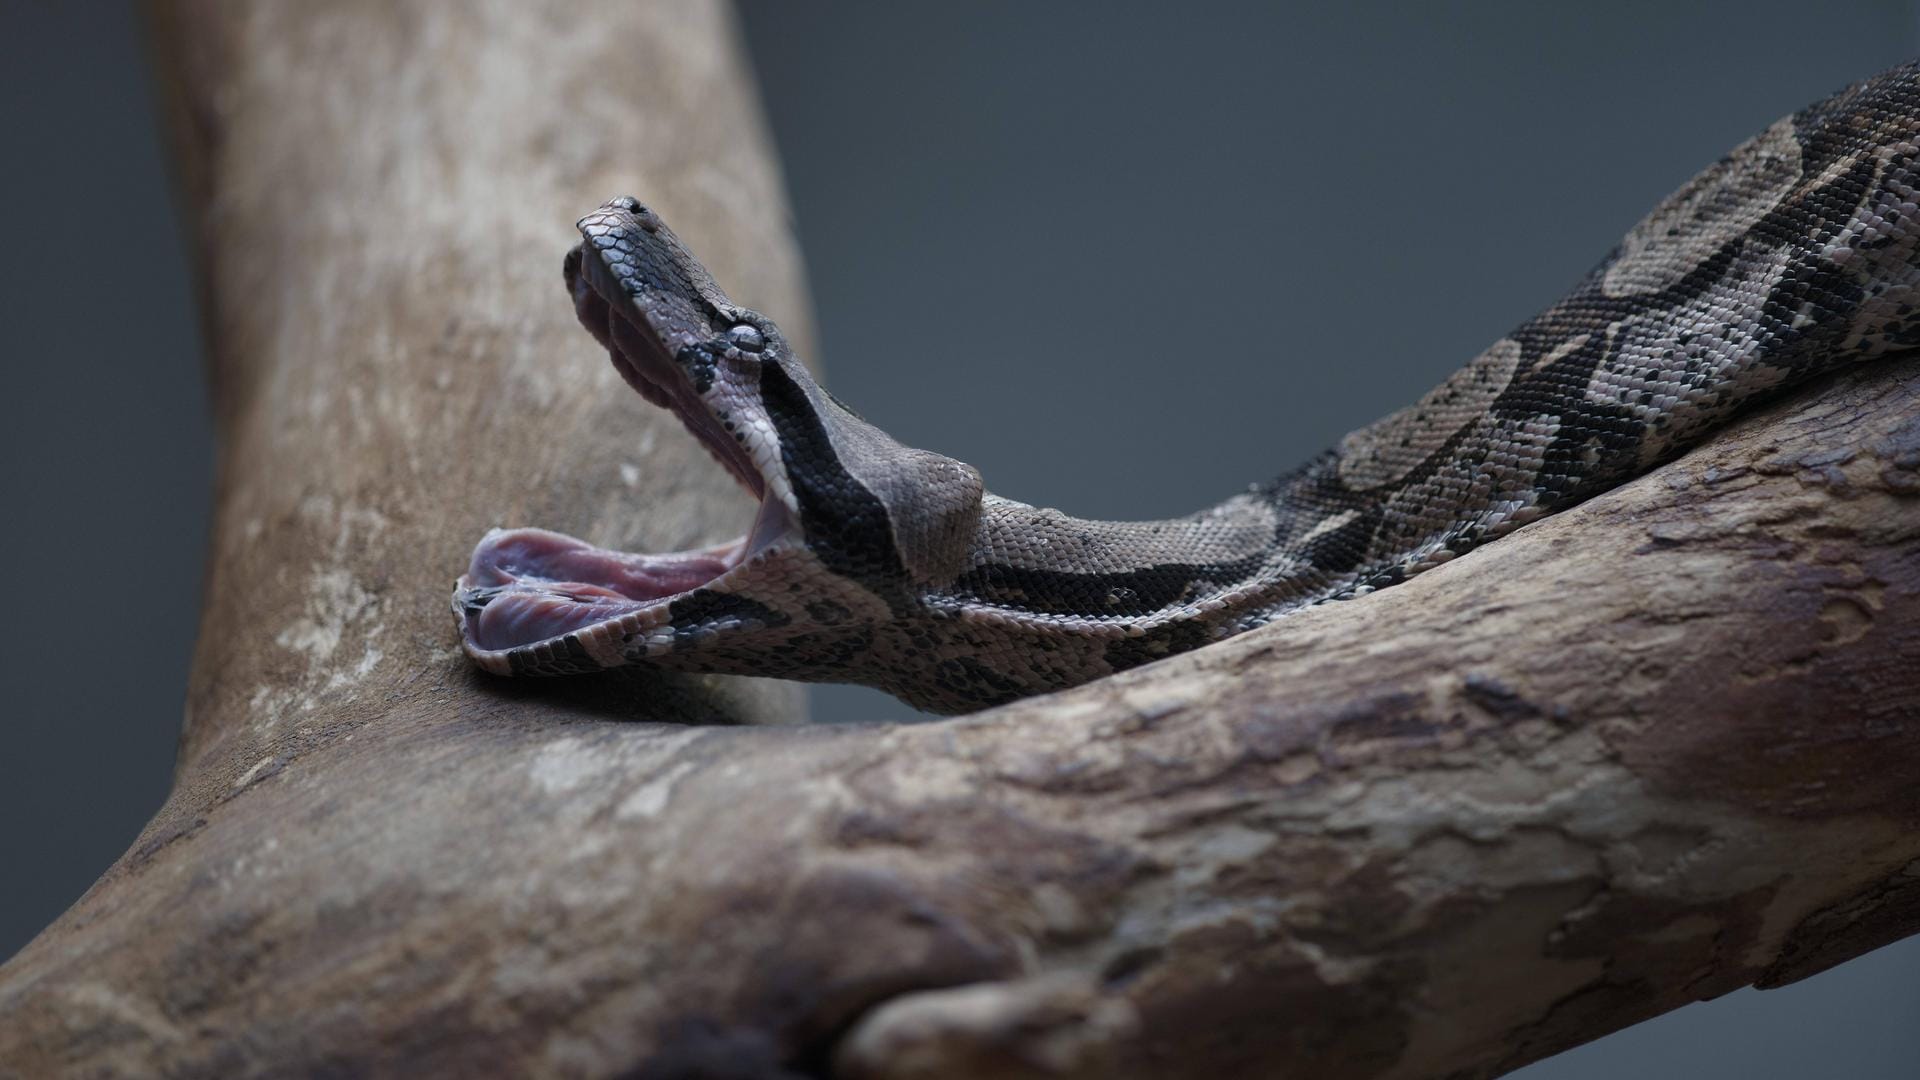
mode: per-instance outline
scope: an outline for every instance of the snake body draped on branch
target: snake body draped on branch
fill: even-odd
[[[560,674],[630,664],[875,685],[925,709],[955,712],[1066,687],[1244,632],[1302,607],[1383,589],[1643,472],[1700,440],[1757,397],[1853,362],[1920,346],[1920,67],[1909,62],[1775,123],[1667,198],[1564,298],[1491,346],[1418,402],[1354,433],[1299,469],[1186,518],[1147,522],[1087,521],[989,494],[971,466],[897,443],[815,384],[769,319],[732,303],[656,215],[631,198],[615,199],[580,221],[584,242],[567,255],[564,277],[579,316],[633,388],[677,417],[762,504],[749,535],[714,548],[663,555],[621,554],[540,529],[495,530],[481,541],[452,598],[468,654],[498,674]]]

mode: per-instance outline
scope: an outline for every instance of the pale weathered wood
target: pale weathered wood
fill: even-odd
[[[722,726],[795,716],[787,687],[641,674],[525,685],[477,677],[457,653],[444,595],[474,538],[489,524],[540,522],[618,546],[669,547],[737,530],[749,509],[673,420],[634,401],[572,322],[556,273],[572,216],[619,191],[654,202],[738,295],[797,329],[805,304],[772,164],[723,11],[707,5],[188,5],[158,14],[204,263],[223,462],[211,576],[175,792],[138,842],[72,910],[0,971],[0,1073],[490,1075],[1205,1076],[1488,1076],[1705,995],[1791,980],[1920,928],[1920,362],[1898,359],[1810,389],[1667,468],[1397,588],[1075,691],[945,723],[888,727]]]

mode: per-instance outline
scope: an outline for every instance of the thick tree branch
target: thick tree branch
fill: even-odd
[[[1703,996],[1793,980],[1920,928],[1920,362],[1901,358],[1810,388],[1669,467],[1399,587],[1067,693],[937,725],[718,727],[796,714],[787,687],[641,674],[525,685],[478,677],[456,652],[444,595],[470,544],[487,525],[541,522],[608,544],[661,548],[722,536],[749,510],[672,420],[635,402],[575,328],[557,280],[571,217],[618,191],[643,193],[742,297],[792,323],[804,306],[773,169],[723,15],[712,7],[367,5],[192,5],[159,17],[202,245],[224,459],[209,590],[175,792],[139,841],[84,898],[0,972],[0,1072],[221,1075],[333,1071],[401,1074],[994,1076],[1486,1077]]]

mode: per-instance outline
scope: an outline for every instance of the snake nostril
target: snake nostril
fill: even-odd
[[[616,208],[630,213],[645,214],[645,209],[634,196],[621,196],[610,200],[610,205]]]

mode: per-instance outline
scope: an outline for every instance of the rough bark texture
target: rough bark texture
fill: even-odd
[[[223,466],[210,581],[175,792],[142,837],[90,892],[0,972],[0,1074],[653,1075],[1486,1077],[1703,996],[1793,980],[1920,928],[1920,362],[1888,361],[1798,394],[1675,464],[1399,587],[1076,691],[946,723],[891,727],[733,726],[797,715],[787,687],[645,674],[521,685],[476,676],[457,653],[444,596],[473,539],[490,524],[540,522],[612,545],[680,546],[737,530],[749,509],[673,420],[636,402],[574,326],[557,275],[572,216],[615,192],[643,193],[741,296],[795,328],[805,306],[770,158],[723,12],[708,6],[385,5],[169,7],[159,18],[202,244]]]

